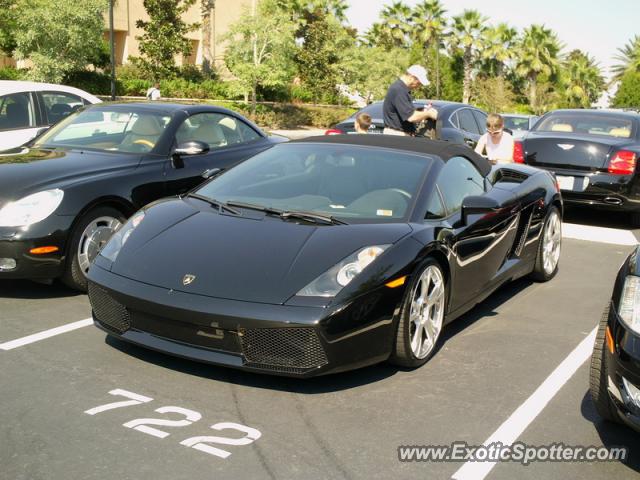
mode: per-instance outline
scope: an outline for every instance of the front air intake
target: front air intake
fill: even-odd
[[[301,374],[322,367],[328,363],[327,357],[314,328],[306,327],[298,328],[267,328],[247,329],[241,332],[242,351],[245,357],[247,366],[271,370],[283,373]]]
[[[128,330],[131,325],[129,313],[125,306],[119,303],[103,289],[89,282],[88,289],[88,293],[95,319],[103,326],[108,329],[120,334]]]

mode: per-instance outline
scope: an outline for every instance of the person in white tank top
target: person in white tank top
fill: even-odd
[[[508,133],[504,131],[504,119],[500,115],[492,113],[487,116],[487,133],[481,136],[475,148],[476,153],[486,156],[493,164],[500,163],[513,163],[514,143],[513,137]]]

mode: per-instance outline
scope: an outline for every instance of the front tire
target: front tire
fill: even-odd
[[[561,220],[559,211],[557,207],[551,206],[545,220],[543,230],[539,242],[538,250],[533,271],[531,276],[535,281],[545,282],[550,280],[556,275],[558,270],[562,239]]]
[[[597,412],[603,419],[612,422],[617,422],[612,403],[607,390],[608,380],[606,362],[606,345],[605,335],[608,322],[609,312],[610,306],[608,305],[605,309],[601,319],[597,333],[590,365],[590,393]]]
[[[414,368],[423,365],[434,353],[443,325],[447,295],[447,283],[441,267],[433,258],[429,258],[418,268],[409,285],[404,299],[396,335],[394,350],[390,358],[390,362],[398,366]]]
[[[70,242],[67,252],[67,259],[62,280],[66,285],[73,289],[85,292],[87,291],[87,275],[90,264],[113,233],[127,220],[120,211],[110,207],[99,207],[91,210],[81,217],[74,228],[70,237]]]

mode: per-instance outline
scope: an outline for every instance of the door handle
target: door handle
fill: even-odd
[[[476,143],[475,140],[469,138],[465,138],[464,141],[468,146],[473,147],[475,144]]]

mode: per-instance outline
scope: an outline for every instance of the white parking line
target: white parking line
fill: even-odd
[[[632,232],[627,230],[592,226],[567,223],[564,223],[562,227],[564,238],[576,239],[618,245],[634,245],[638,244],[638,240]]]
[[[82,320],[78,321],[47,330],[11,341],[0,344],[0,350],[10,350],[32,343],[84,327],[94,324],[92,318]]]
[[[597,329],[597,326],[569,355],[536,390],[482,445],[487,446],[499,442],[505,445],[512,445],[553,398],[567,381],[571,378],[584,362],[591,356]],[[496,464],[496,461],[476,462],[469,461],[453,474],[452,478],[456,480],[482,480],[487,476]]]

